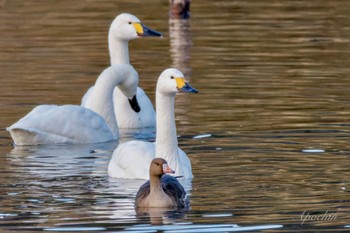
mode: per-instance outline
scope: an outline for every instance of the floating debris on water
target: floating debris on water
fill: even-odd
[[[227,213],[222,213],[218,214],[203,214],[202,217],[210,218],[209,217],[211,218],[218,217],[229,217],[233,216],[233,214]]]
[[[18,216],[18,214],[6,213],[0,213],[0,219],[3,219],[7,217],[13,217]]]
[[[47,231],[52,231],[63,232],[80,231],[103,231],[107,229],[103,227],[58,227],[56,228],[46,228],[42,230]]]
[[[326,151],[322,149],[305,149],[303,150],[302,151],[302,152],[309,153],[322,153]]]
[[[210,137],[213,135],[210,134],[205,134],[201,135],[198,135],[193,137],[194,139],[198,139]]]
[[[175,225],[171,225],[151,226],[143,225],[133,226],[124,230],[128,231],[133,232],[139,231],[137,232],[150,232],[165,231],[175,233],[195,233],[202,232],[202,233],[206,232],[210,233],[217,232],[241,232],[250,231],[267,230],[271,229],[282,228],[284,225],[270,225],[246,226],[242,227],[235,224],[198,224],[186,225],[182,226],[173,224]]]
[[[102,150],[96,149],[92,149],[88,152],[93,154],[94,153],[99,153],[99,154],[108,152],[108,150]]]

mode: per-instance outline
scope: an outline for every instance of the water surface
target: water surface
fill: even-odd
[[[349,99],[350,3],[343,1],[281,1],[205,0],[192,2],[190,20],[168,20],[168,1],[136,1],[88,0],[75,2],[47,0],[2,0],[0,4],[0,67],[1,75],[0,98],[0,224],[2,230],[12,231],[85,232],[91,231],[172,232],[291,232],[316,230],[330,232],[350,230],[349,188],[350,120]],[[165,68],[172,66],[182,70],[191,84],[201,92],[195,95],[181,94],[176,97],[176,117],[180,146],[190,157],[195,177],[189,186],[191,209],[187,211],[136,211],[133,204],[137,189],[144,182],[112,179],[107,176],[107,164],[117,143],[86,145],[62,145],[13,148],[11,139],[5,129],[39,104],[80,104],[81,97],[103,69],[108,66],[107,33],[110,22],[121,12],[129,12],[136,15],[147,25],[163,33],[165,38],[145,38],[130,43],[131,62],[140,74],[140,84],[154,103],[154,94],[157,77]],[[123,137],[120,141],[128,141],[131,137]]]

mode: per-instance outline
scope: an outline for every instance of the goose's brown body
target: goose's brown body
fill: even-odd
[[[188,206],[188,200],[186,197],[186,193],[184,189],[176,178],[168,175],[163,175],[166,173],[174,173],[168,166],[166,160],[159,158],[155,158],[157,159],[153,159],[150,168],[150,180],[143,184],[140,188],[136,196],[136,207],[167,208],[184,208]]]

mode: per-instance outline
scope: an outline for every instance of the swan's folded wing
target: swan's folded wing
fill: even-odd
[[[23,129],[21,128],[13,128],[8,130],[9,131],[14,142],[17,145],[23,146],[28,145],[33,145],[51,143],[73,143],[72,139],[58,135],[51,134],[32,128]]]
[[[58,106],[54,105],[42,105],[33,109],[30,113],[11,126],[7,128],[11,135],[16,145],[32,145],[39,144],[62,143],[93,143],[109,141],[114,139],[114,136],[102,117],[96,113],[88,109],[79,106],[71,105]]]

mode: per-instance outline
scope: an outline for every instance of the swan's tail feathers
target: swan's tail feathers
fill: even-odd
[[[33,142],[36,135],[34,132],[27,130],[19,128],[7,128],[7,130],[10,134],[13,140],[15,145],[33,145],[32,141]]]
[[[45,142],[49,140],[50,142],[54,141],[57,143],[64,143],[69,142],[69,139],[58,135],[54,135],[46,133],[36,129],[26,128],[14,128],[10,127],[6,129],[8,130],[13,140],[15,145],[19,146],[32,145],[45,144]]]

